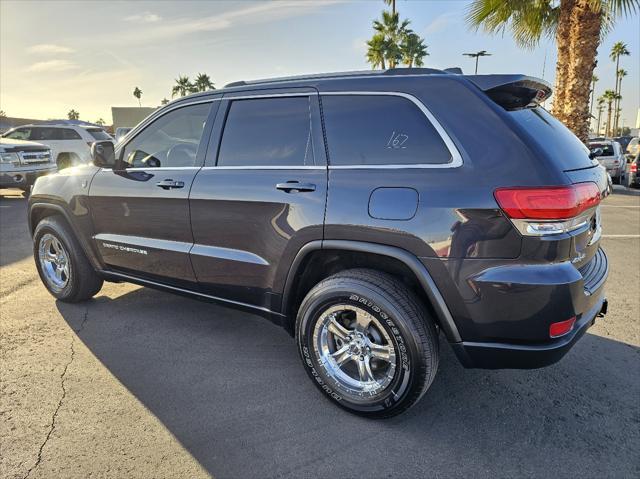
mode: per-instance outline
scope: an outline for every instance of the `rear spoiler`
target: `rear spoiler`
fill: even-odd
[[[514,110],[536,106],[551,96],[552,90],[550,85],[545,81],[541,79],[524,75],[468,75],[464,77],[469,80],[482,90],[495,102],[507,110]]]

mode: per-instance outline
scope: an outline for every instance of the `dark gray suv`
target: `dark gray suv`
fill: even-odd
[[[135,128],[115,150],[110,142],[93,144],[94,163],[38,179],[28,203],[37,269],[47,289],[60,301],[84,301],[98,293],[104,281],[127,281],[216,302],[263,316],[287,329],[296,340],[305,369],[323,394],[347,410],[371,417],[388,417],[406,410],[427,391],[438,369],[440,331],[465,367],[534,369],[558,361],[607,308],[603,287],[608,271],[608,260],[599,245],[601,232],[599,203],[607,193],[606,173],[581,142],[539,105],[551,92],[544,81],[520,75],[467,76],[429,69],[400,69],[233,83],[223,89],[181,98],[160,109]]]

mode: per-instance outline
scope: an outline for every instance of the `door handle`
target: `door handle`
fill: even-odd
[[[309,183],[300,183],[297,181],[288,181],[285,183],[279,183],[276,185],[276,189],[289,193],[293,191],[302,192],[310,192],[315,191],[317,185]]]
[[[175,181],[171,179],[166,179],[156,183],[156,187],[157,186],[166,190],[177,188],[183,188],[184,186],[184,182],[182,181]]]

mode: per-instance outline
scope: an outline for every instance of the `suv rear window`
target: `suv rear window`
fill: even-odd
[[[601,156],[615,156],[614,148],[612,144],[593,143],[589,143],[589,148],[592,149],[601,148],[603,152]]]
[[[87,130],[95,140],[101,141],[104,140],[110,140],[112,139],[108,133],[101,129],[93,128],[95,129],[87,129]]]
[[[583,143],[567,128],[558,120],[540,106],[536,108],[527,108],[506,113],[528,133],[541,149],[548,153],[554,160],[557,165],[564,170],[573,170],[594,166],[589,158],[589,151]]]
[[[389,165],[444,164],[452,162],[451,153],[438,133],[422,111],[411,101],[403,97],[378,95],[323,95],[322,105],[328,144],[330,165]]]

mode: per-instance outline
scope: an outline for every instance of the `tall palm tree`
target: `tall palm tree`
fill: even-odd
[[[542,37],[555,37],[557,48],[556,78],[553,109],[554,114],[562,121],[583,141],[588,140],[589,118],[589,98],[591,78],[595,67],[597,49],[603,34],[609,32],[617,16],[634,14],[640,5],[640,0],[473,0],[467,12],[467,20],[472,27],[482,28],[491,33],[502,33],[508,27],[519,46],[533,48]]]
[[[615,83],[615,93],[619,95],[621,93],[619,85],[620,80],[619,71],[620,71],[619,66],[620,56],[629,56],[631,52],[628,49],[627,45],[623,42],[616,42],[612,47],[610,54],[610,59],[615,62],[616,66],[615,70],[616,74]],[[619,108],[619,100],[616,100],[615,109],[616,113],[616,117],[614,120],[614,130],[616,130],[618,125],[618,118],[617,111]]]
[[[591,99],[590,108],[590,116],[593,117],[593,104],[595,97],[595,86],[599,79],[594,73],[592,76]]]
[[[412,32],[405,35],[400,46],[402,58],[402,62],[409,67],[415,66],[420,67],[424,66],[423,58],[428,55],[427,46],[422,38],[418,35]]]
[[[606,90],[602,96],[607,104],[607,116],[605,132],[605,136],[611,136],[610,134],[612,111],[612,106],[618,96],[614,90]]]
[[[597,100],[597,107],[598,115],[597,120],[596,135],[600,135],[601,120],[602,114],[606,100],[603,96],[600,96]]]
[[[179,77],[174,81],[176,82],[172,89],[172,97],[178,95],[182,97],[185,96],[191,92],[193,88],[193,86],[190,81],[188,76],[179,75]]]
[[[372,66],[373,70],[379,66],[382,70],[386,69],[385,59],[385,55],[387,48],[387,42],[383,34],[377,33],[373,35],[372,39],[366,42],[368,49],[366,54],[367,60]]]
[[[396,0],[384,0],[385,4],[390,5],[392,8],[392,14],[395,14],[396,12]]]
[[[139,105],[141,108],[141,97],[143,92],[136,86],[133,92],[133,96],[138,99]]]
[[[208,75],[204,73],[199,73],[195,79],[193,84],[195,92],[202,92],[215,89],[214,84]]]
[[[616,80],[617,92],[617,97],[615,107],[614,131],[617,131],[619,123],[619,119],[621,111],[621,107],[620,105],[622,97],[621,92],[621,86],[623,77],[628,75],[627,71],[621,68],[617,70]]]
[[[100,118],[94,123],[100,126],[104,126],[106,122],[105,121],[104,119]]]
[[[402,59],[402,54],[400,46],[404,37],[410,33],[409,27],[410,21],[406,20],[400,21],[399,14],[383,11],[381,20],[374,20],[373,27],[376,32],[382,34],[387,41],[387,47],[385,53],[385,58],[390,68],[395,68]]]
[[[165,98],[164,97],[162,101],[161,99],[161,105],[165,105],[169,103],[169,100]]]
[[[68,119],[71,120],[79,120],[80,113],[75,110],[76,109],[71,109],[68,113]]]

